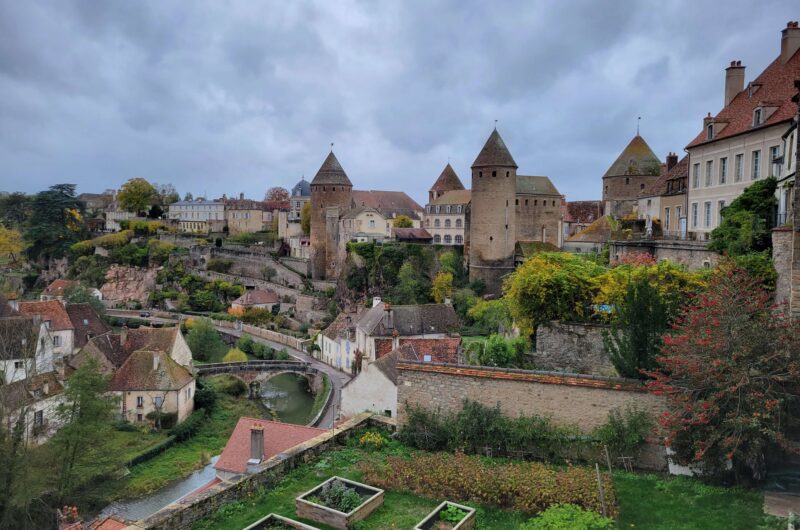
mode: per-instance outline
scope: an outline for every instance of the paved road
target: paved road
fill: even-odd
[[[267,340],[253,335],[254,340],[265,344],[279,350],[285,349],[289,355],[299,360],[310,363],[313,367],[325,373],[329,376],[333,389],[333,395],[332,402],[318,425],[323,428],[331,428],[339,414],[341,398],[341,388],[353,377],[338,370],[333,367],[314,358],[306,353],[286,345]],[[155,323],[176,323],[179,319],[170,319],[158,317],[140,317],[138,311],[126,310],[107,310],[108,316],[145,320]],[[239,337],[243,332],[227,328],[217,327],[219,332]]]

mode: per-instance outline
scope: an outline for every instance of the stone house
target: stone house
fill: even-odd
[[[392,228],[393,238],[399,242],[423,244],[431,244],[433,241],[433,237],[425,228]]]
[[[780,52],[776,59],[753,80],[745,86],[745,68],[740,61],[733,61],[726,69],[723,109],[713,116],[709,113],[703,120],[703,128],[686,148],[689,154],[690,171],[688,193],[688,230],[701,239],[707,239],[711,231],[720,224],[721,210],[741,194],[745,188],[757,180],[770,176],[780,179],[783,168],[780,162],[785,133],[796,113],[796,106],[791,100],[796,92],[794,81],[800,77],[800,28],[796,22],[791,22],[781,31]]]
[[[304,179],[304,176],[292,189],[290,195],[290,203],[288,213],[288,222],[293,223],[300,223],[302,210],[305,204],[311,201],[311,187],[309,182]]]
[[[686,217],[687,213],[687,187],[689,171],[689,158],[687,154],[673,167],[669,170],[666,176],[666,186],[660,198],[660,213],[662,233],[665,238],[685,238],[687,231]]]
[[[86,345],[89,339],[111,332],[111,328],[106,324],[90,304],[67,304],[66,309],[74,329],[73,334],[74,341],[73,346],[73,353],[76,353]]]
[[[563,245],[563,250],[575,253],[598,253],[602,251],[604,245],[608,242],[611,237],[612,231],[612,222],[609,216],[603,215],[583,230],[568,238]]]
[[[239,199],[230,199],[223,196],[222,202],[224,203],[224,218],[230,235],[235,235],[243,233],[251,233],[261,231],[267,229],[271,223],[272,213],[269,209],[266,202],[247,199],[241,193]]]
[[[16,425],[24,417],[24,432],[23,436],[26,444],[31,445],[39,445],[45,442],[63,425],[57,414],[58,406],[65,402],[63,393],[64,389],[62,381],[54,371],[49,372],[37,374],[23,380],[16,381],[4,386],[0,391],[2,405],[6,407],[4,420],[9,425]]]
[[[635,209],[637,218],[645,220],[648,226],[652,226],[653,222],[658,221],[662,226],[662,196],[666,194],[667,189],[667,185],[671,170],[678,164],[678,158],[676,153],[669,152],[666,158],[666,166],[657,179],[646,186],[639,194],[638,199],[638,203]]]
[[[251,473],[262,463],[294,447],[329,431],[329,430],[241,416],[218,460],[214,466],[216,470],[218,479],[228,481],[240,476]]]
[[[7,314],[0,319],[0,386],[7,385],[30,378],[36,375],[51,372],[55,369],[53,349],[53,343],[49,329],[38,316],[21,316],[17,313]]]
[[[168,218],[177,223],[181,231],[197,233],[221,232],[225,224],[225,205],[223,201],[211,201],[200,198],[188,201],[179,201],[169,205]]]
[[[470,190],[461,189],[446,191],[440,194],[427,205],[424,220],[425,229],[433,236],[433,244],[454,245],[463,245],[465,240],[466,217],[471,195]]]
[[[113,376],[109,389],[120,397],[121,420],[140,423],[146,421],[149,413],[159,410],[163,413],[176,413],[178,424],[188,417],[194,409],[195,379],[189,369],[177,363],[166,352],[138,350],[130,354]]]
[[[348,210],[342,214],[339,220],[339,242],[340,250],[345,247],[347,242],[365,242],[376,241],[381,242],[387,239],[391,236],[391,222],[376,209],[368,207],[359,207]]]
[[[639,196],[646,188],[654,183],[664,171],[664,167],[647,142],[637,133],[612,164],[603,176],[603,190],[604,212],[618,218],[635,213],[638,203]]]
[[[317,335],[317,345],[320,349],[317,355],[319,359],[327,364],[347,373],[354,373],[357,355],[356,332],[356,325],[361,317],[367,312],[365,308],[360,313],[348,312],[340,312],[332,323]]]
[[[79,287],[80,283],[78,281],[62,279],[56,279],[45,288],[40,295],[40,301],[57,300],[63,300],[65,290],[72,288]],[[93,296],[101,300],[103,297],[101,292],[95,288],[88,288],[87,291]]]
[[[121,230],[122,228],[120,223],[123,221],[137,219],[136,213],[127,211],[122,208],[116,200],[109,205],[104,214],[105,218],[105,230],[107,231],[116,232]]]
[[[50,300],[48,301],[20,302],[18,306],[19,315],[31,317],[38,316],[48,329],[48,339],[52,344],[52,353],[54,362],[60,362],[65,358],[73,354],[74,346],[74,326],[62,301]]]
[[[243,295],[238,298],[231,303],[231,307],[235,309],[245,309],[258,308],[271,310],[275,304],[280,304],[279,295],[273,291],[264,289],[255,289],[253,290],[246,290]]]

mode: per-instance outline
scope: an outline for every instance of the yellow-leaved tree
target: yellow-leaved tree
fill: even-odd
[[[442,303],[445,299],[449,299],[452,297],[453,285],[453,274],[450,272],[440,271],[434,278],[432,282],[431,295],[436,303]]]
[[[16,262],[19,255],[24,250],[25,246],[22,236],[17,230],[12,229],[8,229],[0,225],[0,258],[9,259],[12,263]]]

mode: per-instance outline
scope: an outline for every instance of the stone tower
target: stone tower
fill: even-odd
[[[312,276],[315,279],[330,279],[335,277],[337,266],[338,222],[340,214],[350,208],[352,199],[352,184],[332,150],[325,160],[311,183],[311,228],[310,232]]]
[[[429,202],[431,202],[443,194],[448,191],[463,190],[464,186],[456,173],[449,162],[429,191]]]
[[[644,139],[638,133],[629,143],[603,176],[603,200],[605,204],[605,213],[621,218],[634,211],[638,201],[639,194],[656,181],[664,168],[661,162]]]
[[[517,165],[496,129],[491,134],[472,166],[472,184],[469,226],[469,276],[471,281],[480,279],[485,282],[488,293],[500,293],[502,286],[502,277],[514,270],[514,254],[516,227],[515,202],[517,183]]]

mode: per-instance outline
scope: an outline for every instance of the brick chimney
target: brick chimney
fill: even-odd
[[[726,68],[724,103],[724,107],[727,107],[737,94],[743,90],[745,78],[745,67],[741,65],[741,61],[731,61],[730,66]]]
[[[671,170],[678,162],[678,158],[677,154],[673,152],[669,152],[669,153],[666,158],[667,171]]]
[[[791,21],[787,23],[786,28],[782,30],[781,47],[781,60],[784,64],[788,62],[800,48],[800,28],[797,21]]]
[[[250,460],[248,461],[248,465],[253,465],[258,464],[262,461],[264,454],[264,427],[257,423],[254,423],[251,428],[250,445]]]

